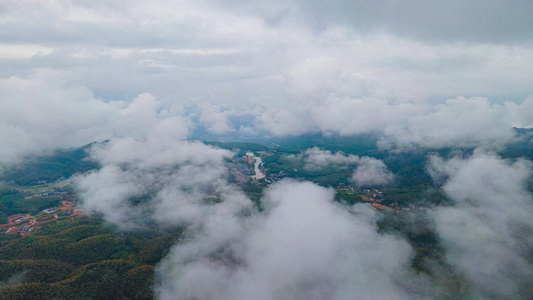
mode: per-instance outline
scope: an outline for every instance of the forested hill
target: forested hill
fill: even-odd
[[[98,167],[98,164],[87,159],[88,154],[87,150],[94,144],[92,143],[81,147],[72,149],[58,150],[49,155],[34,157],[30,158],[22,163],[6,169],[0,173],[0,181],[10,182],[22,186],[29,186],[38,184],[41,181],[52,182],[63,179],[67,179],[74,174],[80,172],[85,172]]]

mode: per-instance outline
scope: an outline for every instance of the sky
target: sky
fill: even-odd
[[[105,220],[127,231],[143,226],[141,215],[164,226],[186,225],[185,238],[159,263],[154,290],[158,299],[253,299],[371,299],[430,299],[447,294],[434,279],[412,272],[410,265],[415,251],[405,238],[378,231],[379,214],[362,204],[347,208],[333,201],[334,190],[311,183],[285,179],[269,187],[261,200],[266,210],[258,212],[243,192],[227,181],[224,160],[234,154],[193,140],[198,129],[222,138],[283,137],[312,133],[340,135],[376,134],[380,149],[399,151],[457,146],[477,148],[471,156],[431,157],[426,169],[454,204],[430,210],[431,226],[445,250],[447,267],[464,279],[465,295],[477,299],[518,299],[530,297],[533,268],[526,255],[533,249],[532,198],[526,186],[531,177],[531,161],[502,159],[494,151],[517,138],[512,127],[533,128],[533,1],[525,0],[422,1],[418,0],[246,1],[237,0],[129,1],[23,1],[0,0],[0,168],[60,148],[78,147],[96,141],[110,141],[91,148],[89,155],[102,168],[73,177],[86,211],[101,212]],[[333,166],[353,170],[352,181],[359,185],[388,185],[395,177],[381,160],[312,148],[291,159],[304,159],[308,170]],[[215,189],[221,202],[206,204],[205,197]],[[130,197],[145,197],[143,206],[131,206]]]
[[[533,37],[532,2],[528,1],[438,1],[430,4],[419,1],[270,1],[263,3],[200,0],[188,1],[0,1],[0,125],[1,141],[0,160],[6,163],[58,147],[70,147],[114,137],[127,137],[135,125],[121,119],[130,104],[141,95],[149,94],[157,100],[157,110],[190,119],[189,135],[199,127],[214,135],[229,134],[244,138],[259,134],[275,136],[321,133],[348,135],[364,133],[382,133],[384,148],[439,147],[449,145],[477,146],[511,140],[513,135],[509,127],[533,127]]]

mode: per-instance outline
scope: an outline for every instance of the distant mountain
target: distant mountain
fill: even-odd
[[[312,147],[317,147],[335,152],[342,151],[346,154],[352,154],[362,156],[369,156],[382,159],[394,173],[406,174],[402,177],[408,182],[418,182],[427,180],[425,173],[425,157],[429,154],[437,154],[443,156],[447,156],[457,150],[467,153],[474,149],[457,149],[453,148],[439,149],[424,149],[403,153],[394,153],[382,150],[377,147],[378,136],[374,135],[345,136],[316,134],[307,134],[307,135],[273,138],[268,136],[262,140],[238,141],[221,142],[217,141],[205,141],[206,144],[229,150],[254,151],[267,151],[271,149],[276,149],[285,153],[298,153]],[[88,150],[96,143],[92,143],[78,148],[58,150],[49,155],[34,157],[3,171],[0,175],[0,181],[6,181],[21,185],[34,185],[43,180],[50,182],[68,178],[77,172],[84,172],[98,168],[98,164],[88,159]],[[513,158],[524,157],[533,161],[533,128],[514,128],[518,139],[498,152],[503,158]]]
[[[78,148],[58,150],[49,155],[34,157],[5,170],[0,175],[0,181],[5,181],[14,183],[21,186],[36,185],[40,181],[53,182],[61,179],[65,179],[79,172],[84,172],[98,168],[98,164],[92,161],[88,160],[88,155],[87,150],[95,143],[92,143]]]

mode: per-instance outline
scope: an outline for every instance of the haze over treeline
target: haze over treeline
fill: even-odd
[[[158,265],[153,288],[158,299],[429,299],[450,296],[445,276],[459,276],[463,283],[459,296],[476,299],[523,299],[532,296],[533,276],[533,199],[531,194],[532,164],[527,158],[504,158],[500,155],[509,145],[531,140],[531,132],[515,129],[533,127],[533,3],[529,1],[387,1],[271,1],[264,3],[201,1],[2,1],[0,9],[0,173],[37,155],[96,142],[87,152],[96,169],[71,177],[85,210],[97,213],[120,230],[129,231],[150,225],[185,228],[182,239]],[[287,177],[265,188],[258,204],[229,179],[227,163],[236,153],[206,144],[200,140],[263,141],[314,134],[337,137],[371,136],[377,149],[390,153],[425,152],[424,172],[449,201],[446,205],[429,207],[423,223],[435,233],[444,261],[424,261],[425,271],[413,270],[412,262],[417,250],[404,235],[384,232],[378,227],[384,215],[362,204],[348,205],[336,202],[333,188]],[[330,167],[350,171],[350,183],[358,187],[394,185],[396,176],[380,158],[311,147],[282,158],[300,162],[307,172]],[[215,192],[217,201],[205,201]],[[446,147],[446,157],[437,153]]]

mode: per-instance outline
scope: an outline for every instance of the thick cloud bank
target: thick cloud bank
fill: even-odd
[[[466,282],[463,293],[477,299],[528,299],[532,296],[531,285],[533,281],[533,267],[530,256],[533,250],[533,199],[525,187],[526,181],[530,179],[532,166],[531,162],[523,160],[511,161],[503,160],[494,155],[478,152],[468,159],[453,159],[446,161],[434,157],[431,162],[431,170],[435,177],[449,176],[443,188],[446,194],[455,201],[455,206],[436,208],[432,213],[435,219],[436,229],[442,244],[446,250],[446,259]]]
[[[64,75],[60,72],[48,71],[40,71],[35,74],[33,78],[25,79],[14,77],[0,80],[0,88],[2,92],[0,96],[0,165],[18,162],[26,156],[40,154],[62,147],[77,147],[93,142],[117,137],[132,138],[143,138],[148,135],[159,134],[163,131],[170,131],[173,138],[185,139],[188,135],[188,124],[179,107],[162,108],[160,103],[152,95],[145,93],[139,95],[129,102],[119,101],[104,101],[95,97],[90,90],[82,87],[70,87],[62,84]]]
[[[336,98],[327,97],[313,101],[302,101],[301,106],[295,107],[288,105],[278,111],[273,108],[259,116],[259,126],[279,135],[288,135],[315,132],[333,133],[347,136],[360,134],[377,133],[382,136],[378,144],[383,149],[411,150],[418,147],[430,148],[451,147],[477,147],[481,146],[495,148],[513,140],[514,134],[512,127],[533,127],[533,98],[528,98],[520,104],[509,102],[502,104],[493,104],[485,98],[474,97],[470,98],[458,97],[436,105],[424,103],[393,103],[384,99],[368,98],[363,99],[350,97]]]
[[[247,218],[241,216],[237,228],[231,224],[216,231],[203,231],[199,238],[178,244],[161,264],[159,269],[160,283],[156,290],[160,299],[352,299],[408,299],[427,298],[436,292],[423,279],[409,272],[410,259],[413,254],[410,245],[397,237],[377,233],[376,213],[367,206],[357,206],[349,211],[333,202],[334,191],[313,184],[284,180],[273,185],[262,200],[266,208],[264,212]]]
[[[520,104],[509,102],[494,105],[484,98],[457,98],[438,105],[419,103],[392,104],[387,100],[342,98],[337,99],[317,98],[311,101],[304,101],[296,97],[295,101],[301,105],[293,105],[288,102],[274,103],[268,108],[264,108],[261,103],[249,103],[256,108],[250,113],[253,121],[241,127],[240,132],[248,135],[263,129],[275,135],[287,135],[312,132],[319,132],[346,135],[369,133],[377,133],[381,138],[378,144],[382,149],[407,150],[419,147],[439,148],[452,146],[497,148],[515,139],[515,134],[511,126],[533,126],[533,98],[529,98]],[[40,154],[62,147],[75,147],[96,141],[114,138],[143,137],[156,119],[167,118],[180,119],[187,126],[175,127],[181,137],[186,138],[190,127],[195,125],[191,120],[192,116],[184,111],[180,105],[162,103],[146,92],[134,97],[132,101],[107,101],[94,96],[93,91],[82,86],[66,84],[67,74],[58,71],[40,70],[28,78],[11,77],[0,80],[0,136],[0,164],[8,164],[19,161],[28,155]],[[198,123],[214,134],[237,132],[229,117],[246,113],[238,109],[237,104],[229,106],[230,110],[221,111],[222,107],[201,102],[197,106],[199,113]],[[354,157],[343,158],[338,155],[327,159],[330,164],[350,164]],[[321,163],[318,153],[314,157],[318,168]],[[308,167],[313,168],[311,159]]]

